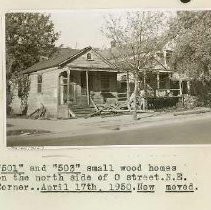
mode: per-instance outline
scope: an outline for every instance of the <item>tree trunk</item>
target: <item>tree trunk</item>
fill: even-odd
[[[143,111],[145,111],[145,107],[146,109],[145,104],[145,100],[147,96],[147,90],[146,77],[146,70],[144,70],[143,73],[143,78],[144,82],[143,80],[144,86],[144,96],[143,101],[144,99],[143,106]]]
[[[133,119],[136,120],[137,120],[137,102],[138,88],[138,74],[136,71],[134,74],[135,85],[134,90],[134,104]]]
[[[127,106],[130,111],[131,111],[130,104],[129,105],[130,99],[130,84],[129,77],[129,73],[127,70],[127,79],[126,77],[127,83]]]

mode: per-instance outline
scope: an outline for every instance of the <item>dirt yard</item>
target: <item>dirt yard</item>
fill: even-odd
[[[169,123],[184,121],[189,119],[194,120],[200,119],[202,117],[207,117],[211,116],[210,109],[198,109],[196,110],[192,110],[189,114],[188,112],[172,113],[159,112],[149,113],[140,113],[138,116],[138,120],[134,121],[131,115],[125,115],[110,117],[96,117],[85,119],[84,118],[64,120],[35,120],[29,119],[7,118],[7,136],[13,136],[17,135],[25,137],[30,136],[37,136],[41,135],[43,136],[48,136],[55,135],[59,137],[66,136],[73,136],[91,134],[95,134],[111,132],[118,130],[122,130],[135,129],[145,127],[152,126]]]

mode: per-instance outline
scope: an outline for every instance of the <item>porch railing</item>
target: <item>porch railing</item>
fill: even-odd
[[[164,96],[169,97],[171,96],[172,97],[176,96],[174,97],[176,97],[180,95],[180,89],[158,89],[156,90],[157,96],[158,97],[166,97]],[[161,96],[163,95],[158,96],[160,95],[158,94],[163,92],[165,95]]]

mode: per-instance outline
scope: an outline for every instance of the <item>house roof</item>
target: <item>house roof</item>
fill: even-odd
[[[41,61],[33,65],[24,71],[22,72],[25,73],[30,73],[45,69],[59,66],[67,62],[65,61],[70,61],[85,53],[91,49],[92,49],[91,47],[88,47],[84,48],[82,50],[69,48],[61,48],[50,57],[46,60]]]
[[[115,69],[116,67],[114,60],[112,59],[114,55],[118,57],[119,53],[117,49],[115,48],[108,49],[104,50],[97,50],[97,51],[93,49],[89,46],[80,50],[79,49],[65,48],[59,48],[52,56],[45,60],[39,62],[33,65],[27,69],[22,72],[26,74],[27,74],[46,69],[54,67],[61,67],[77,58],[92,49],[93,50],[108,64],[109,64],[112,69]],[[146,67],[150,68],[159,69],[165,69],[165,67],[162,60],[160,59],[155,59],[155,60],[146,66]]]
[[[129,59],[131,54],[131,64],[133,63],[132,56],[133,56],[133,52],[129,49],[129,50],[125,48],[121,49],[121,51],[121,52],[120,52],[117,47],[114,47],[106,49],[100,51],[100,54],[107,58],[109,61],[115,65],[117,65],[119,64],[115,64],[115,60],[121,59],[121,53],[122,52],[123,57],[125,53],[126,54],[130,56],[128,56]],[[160,57],[156,54],[150,59],[149,59],[145,67],[143,68],[147,69],[160,70],[164,70],[169,71],[169,67],[165,65],[164,58]],[[122,61],[124,62],[119,62],[121,67],[121,63],[125,66],[126,69],[130,69],[130,65],[126,62]],[[143,53],[139,56],[144,56],[145,54]],[[158,53],[160,52],[159,50]],[[135,62],[134,65],[136,62],[135,60]]]

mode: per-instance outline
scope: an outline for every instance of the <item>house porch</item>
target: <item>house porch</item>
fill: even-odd
[[[175,79],[173,71],[161,70],[151,70],[147,69],[139,73],[139,92],[142,96],[144,95],[146,107],[148,109],[158,109],[166,106],[167,107],[176,105],[180,101],[184,95],[188,94],[190,90],[189,83],[188,79],[182,79],[178,77]],[[128,74],[123,74],[118,83],[118,95],[119,101],[126,101],[129,96],[133,93],[134,89],[134,80],[132,76]]]
[[[58,89],[58,117],[67,118],[75,114],[79,111],[84,113],[85,112],[89,113],[95,108],[96,104],[112,104],[116,103],[117,99],[117,73],[114,71],[99,70],[87,69],[67,69],[59,74],[58,83],[59,88]]]

